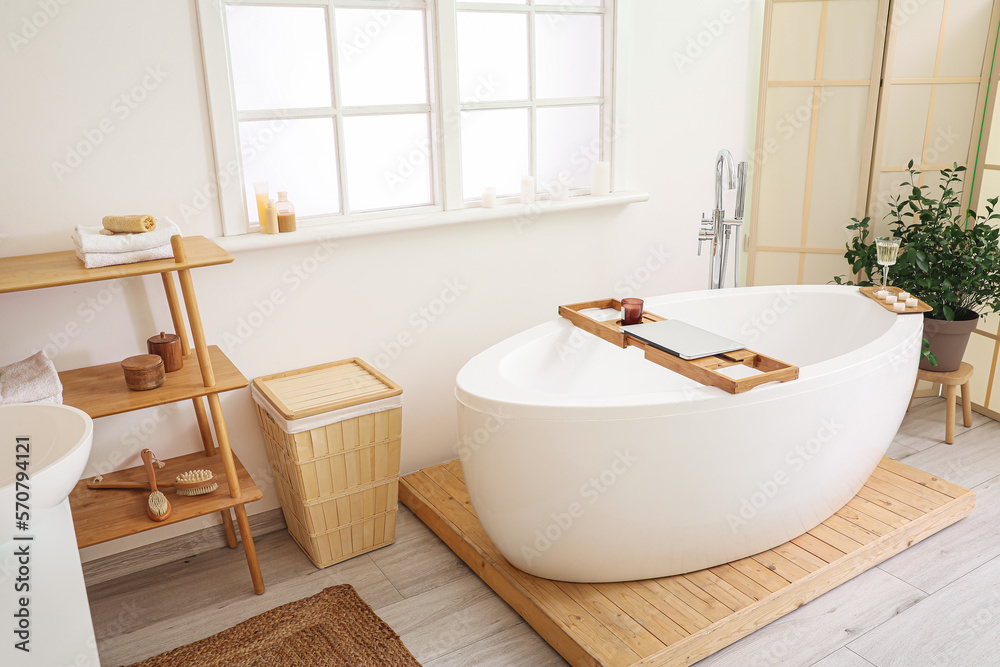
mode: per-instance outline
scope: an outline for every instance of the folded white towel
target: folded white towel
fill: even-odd
[[[159,247],[129,252],[91,252],[83,253],[77,247],[76,252],[79,259],[84,262],[85,268],[97,268],[109,266],[128,264],[173,257],[172,245],[168,243]]]
[[[26,359],[0,368],[0,404],[43,402],[62,403],[62,385],[54,365],[42,351]]]
[[[146,250],[170,244],[170,237],[181,234],[178,225],[168,218],[164,218],[157,226],[154,231],[141,233],[112,233],[100,226],[77,226],[72,236],[76,249],[82,253],[120,253]]]

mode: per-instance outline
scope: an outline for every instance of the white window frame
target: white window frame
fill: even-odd
[[[612,162],[612,197],[573,196],[568,202],[545,202],[544,184],[537,184],[543,213],[547,204],[554,210],[645,201],[647,195],[618,190],[625,178],[623,147],[615,140],[621,129],[619,118],[625,93],[621,74],[620,27],[628,0],[605,0],[600,7],[578,6],[571,0],[560,0],[561,4],[537,5],[529,0],[523,5],[442,0],[197,0],[213,144],[215,155],[223,236],[243,236],[260,230],[249,221],[249,205],[245,192],[238,125],[239,121],[328,117],[334,118],[341,212],[301,219],[300,228],[338,229],[336,236],[352,236],[504,216],[514,213],[515,204],[484,210],[479,199],[463,198],[461,124],[454,120],[466,109],[529,108],[531,115],[530,170],[534,176],[537,160],[535,141],[536,109],[542,106],[600,105],[601,160]],[[240,5],[319,7],[327,9],[333,106],[320,109],[305,109],[286,114],[274,111],[237,111],[228,54],[225,8],[229,4]],[[428,20],[425,35],[428,64],[428,104],[341,108],[340,103],[335,8],[423,9]],[[429,113],[431,125],[430,146],[432,204],[353,213],[348,212],[347,162],[343,139],[343,117],[357,115],[384,115],[388,113]],[[457,11],[528,13],[530,58],[529,66],[530,100],[462,104],[459,100]],[[534,45],[534,15],[546,13],[603,14],[603,64],[601,96],[591,98],[535,100]]]

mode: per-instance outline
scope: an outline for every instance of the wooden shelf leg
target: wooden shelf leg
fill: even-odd
[[[215,430],[219,443],[219,448],[225,468],[231,496],[237,499],[241,494],[241,490],[226,429],[225,423],[218,394],[209,394],[208,399]]]
[[[946,402],[947,406],[946,421],[946,435],[945,440],[946,444],[954,444],[955,435],[956,403],[957,390],[957,386],[948,384]]]
[[[234,549],[238,546],[238,542],[236,532],[234,527],[231,513],[229,509],[225,509],[220,512],[223,526],[226,532],[227,543],[229,548]]]
[[[248,519],[244,505],[236,505],[235,510],[238,524],[255,592],[259,595],[265,592],[265,588],[256,552],[251,533]]]
[[[972,416],[971,393],[969,380],[967,381],[961,385],[961,393],[963,409],[963,422],[965,427],[972,427]]]
[[[909,412],[912,407],[915,396],[920,381],[919,377],[915,382],[913,390],[906,412]]]
[[[191,348],[186,328],[184,322],[183,311],[181,308],[173,278],[172,272],[165,272],[161,274],[170,313],[175,333],[179,336],[182,348],[182,353],[185,357],[190,354]]]
[[[208,419],[208,415],[201,397],[197,397],[192,399],[206,456],[215,456],[216,450]],[[230,511],[227,509],[220,512],[222,523],[226,533],[228,546],[235,549],[238,545],[237,538]]]
[[[216,384],[206,342],[190,269],[181,269],[177,271],[191,328],[192,336],[199,363],[204,385],[209,388]],[[171,238],[175,261],[184,262],[187,258],[182,237],[178,235]]]
[[[213,456],[217,454],[208,419],[208,415],[201,397],[195,397],[192,401],[194,408],[204,449],[207,456]]]

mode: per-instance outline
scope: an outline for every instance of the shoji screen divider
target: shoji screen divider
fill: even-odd
[[[972,172],[976,164],[979,135],[992,61],[996,17],[993,0],[928,0],[924,4],[894,1],[886,48],[868,210],[880,232],[887,229],[884,219],[889,198],[900,191],[908,161],[914,160],[914,168],[922,172],[918,184],[937,187],[937,172],[958,162]],[[974,188],[967,188],[966,197],[968,202]]]
[[[966,166],[965,202],[977,202],[977,191],[981,189],[984,154],[981,150],[984,110],[988,108],[996,40],[999,3],[989,0],[930,0],[908,15],[908,3],[894,1],[887,41],[868,210],[879,233],[888,230],[884,218],[889,198],[900,191],[900,184],[906,181],[906,164],[911,158],[921,174],[918,184],[938,188],[937,172],[956,163]],[[973,403],[983,412],[991,402],[1000,334],[995,317],[981,323],[965,357],[978,369],[972,380]],[[937,395],[940,387],[922,383],[917,395]]]
[[[826,283],[835,275],[850,273],[843,256],[850,218],[872,215],[877,231],[885,230],[885,204],[903,180],[905,166],[911,157],[918,168],[932,173],[921,177],[921,183],[930,185],[936,171],[955,162],[974,167],[993,50],[998,1],[987,0],[766,0],[747,275],[747,284]],[[813,95],[804,106],[787,97],[792,89]]]
[[[956,163],[967,166],[965,199],[982,209],[985,198],[1000,195],[1000,105],[994,104],[1000,77],[1000,62],[995,67],[1000,0],[766,0],[746,284],[828,283],[834,275],[850,274],[843,256],[850,217],[872,216],[876,232],[885,232],[886,203],[900,188],[910,158],[921,173],[919,184],[937,187],[936,171]],[[965,359],[977,367],[972,383],[975,409],[1000,420],[1000,314],[987,317],[973,337]],[[937,389],[921,390],[927,396]]]
[[[747,284],[824,283],[849,270],[843,255],[850,217],[865,215],[871,159],[876,125],[882,57],[890,0],[766,0],[762,58],[747,271]]]

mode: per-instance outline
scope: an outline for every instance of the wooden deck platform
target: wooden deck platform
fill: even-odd
[[[702,571],[651,580],[604,584],[574,584],[535,578],[511,566],[490,541],[475,514],[457,460],[418,471],[400,479],[399,498],[573,666],[690,666],[968,515],[974,507],[975,493],[885,457],[864,487],[845,507],[815,529],[778,547],[744,559]]]

